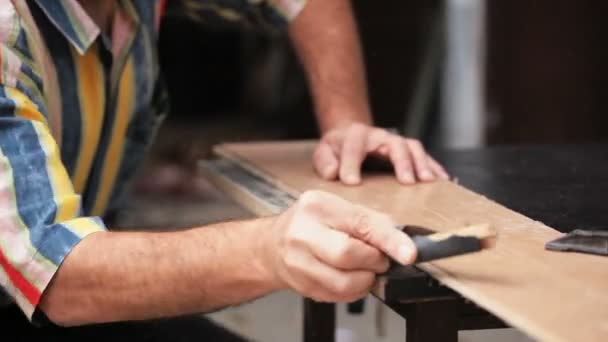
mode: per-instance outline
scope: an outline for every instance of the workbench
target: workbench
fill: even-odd
[[[441,150],[434,153],[459,183],[516,211],[566,233],[575,229],[608,230],[608,208],[604,199],[608,191],[608,145],[506,146],[457,151]],[[383,302],[407,319],[407,342],[457,341],[457,331],[463,330],[489,329],[507,327],[505,323],[441,285],[423,272],[414,268],[398,270],[387,277]],[[328,331],[326,341],[333,341]]]
[[[575,229],[608,229],[608,209],[603,198],[608,192],[608,145],[507,146],[456,151],[452,150],[440,150],[433,153],[446,167],[458,183],[536,221],[540,221],[562,232],[568,232]],[[416,267],[397,268],[381,278],[374,292],[377,297],[406,319],[406,341],[411,342],[457,341],[457,331],[507,327],[505,323],[440,283]],[[333,341],[335,326],[335,305],[305,300],[304,341]],[[222,172],[224,177],[244,177],[252,177],[256,187],[268,185],[256,173],[248,174],[248,170],[232,170],[234,163],[219,160],[219,164],[203,166],[207,175]],[[259,188],[258,193],[272,199],[270,205],[279,209],[293,200],[289,195],[272,193],[273,189]]]

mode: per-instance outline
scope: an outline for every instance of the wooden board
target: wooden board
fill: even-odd
[[[608,336],[608,258],[581,254],[551,252],[544,250],[544,243],[561,235],[556,230],[528,218],[451,182],[441,182],[411,186],[401,186],[389,175],[372,175],[366,177],[362,186],[349,187],[319,179],[312,170],[311,159],[314,142],[234,144],[219,146],[217,153],[251,171],[255,176],[270,182],[294,197],[307,189],[318,189],[333,192],[351,201],[383,211],[393,216],[397,222],[427,226],[432,229],[441,231],[479,222],[490,222],[500,233],[495,250],[424,264],[420,266],[435,278],[513,326],[542,341],[605,341]],[[277,211],[256,207],[255,198],[247,189],[225,187],[237,199],[259,214],[266,214]]]

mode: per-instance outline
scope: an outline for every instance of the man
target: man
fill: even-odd
[[[282,215],[240,222],[230,222],[179,232],[108,232],[100,217],[120,206],[126,186],[142,156],[166,108],[154,47],[164,2],[148,0],[66,0],[56,1],[0,0],[0,286],[35,324],[49,321],[62,326],[149,319],[209,311],[252,299],[286,287],[319,301],[343,302],[360,298],[368,292],[376,275],[388,267],[387,255],[406,265],[416,256],[410,238],[394,229],[390,218],[378,212],[352,204],[325,192],[307,192]],[[280,25],[290,21],[288,30],[305,68],[314,97],[322,139],[315,152],[313,164],[320,176],[354,186],[361,181],[360,166],[366,155],[374,154],[391,160],[398,180],[405,184],[448,177],[442,167],[426,153],[420,143],[372,126],[360,51],[349,0],[275,0],[259,1],[199,0],[201,8],[216,11],[228,17],[263,18]]]

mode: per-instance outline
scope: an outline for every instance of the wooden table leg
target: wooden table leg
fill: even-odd
[[[458,342],[458,302],[455,300],[445,300],[443,301],[421,302],[418,303],[406,304],[405,307],[407,313],[406,320],[406,342]]]
[[[319,303],[305,297],[304,302],[304,342],[334,342],[335,338],[336,312],[335,304],[331,303]]]

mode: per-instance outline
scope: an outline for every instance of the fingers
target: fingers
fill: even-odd
[[[416,178],[422,181],[432,181],[438,179],[448,180],[449,176],[442,166],[426,152],[422,144],[417,140],[398,137],[393,137],[389,144],[389,157],[394,166],[396,177],[401,183],[410,184],[415,182],[414,173]]]
[[[361,183],[361,166],[368,153],[373,153],[377,156],[390,159],[394,167],[396,177],[402,184],[411,184],[417,181],[433,181],[437,179],[450,179],[444,168],[428,154],[419,140],[405,138],[382,129],[360,124],[353,124],[350,126],[338,129],[326,133],[316,149],[313,158],[315,170],[323,179],[330,180],[338,178],[344,183],[350,185],[355,185]]]
[[[422,181],[431,181],[435,180],[435,176],[431,170],[428,161],[428,156],[422,144],[418,140],[412,139],[405,139],[405,143],[407,144],[417,177]]]
[[[289,266],[292,270],[296,270],[299,275],[298,284],[295,289],[299,292],[317,301],[324,302],[350,302],[358,299],[366,295],[370,290],[375,280],[375,273],[367,271],[345,271],[331,267],[321,262],[311,255],[301,254],[288,261]]]
[[[383,129],[374,128],[370,134],[370,138],[368,142],[368,150],[374,152],[381,157],[389,159],[393,165],[394,171],[398,181],[404,184],[411,184],[416,182],[416,179],[414,175],[413,168],[407,145],[404,138],[394,135]]]
[[[355,185],[361,183],[361,165],[367,153],[366,149],[367,141],[367,130],[366,126],[357,124],[350,127],[345,135],[340,153],[340,161],[339,176],[341,181],[349,185]]]
[[[354,205],[335,195],[319,191],[312,191],[304,193],[298,201],[310,214],[315,216],[321,223],[347,234],[366,243],[382,251],[401,264],[410,264],[415,258],[416,251],[413,243],[407,235],[395,228],[395,224],[388,216],[367,208]]]
[[[440,178],[444,180],[449,180],[449,176],[447,172],[435,159],[430,156],[428,156],[428,162],[430,167],[436,175]]]
[[[361,270],[370,271],[376,273],[384,273],[388,268],[389,262],[386,256],[376,248],[369,245],[360,240],[351,237],[344,232],[313,225],[304,231],[302,238],[309,242],[308,246],[311,252],[321,261],[333,267],[344,270]]]
[[[330,267],[320,262],[313,262],[309,270],[311,274],[324,289],[326,289],[326,294],[321,294],[320,301],[345,302],[352,302],[368,294],[373,285],[375,280],[375,273],[367,271],[344,271]]]
[[[271,240],[275,243],[276,258],[271,256],[272,268],[281,282],[302,294],[319,301],[336,302],[349,302],[362,297],[368,293],[375,280],[375,274],[387,271],[388,263],[385,253],[402,264],[410,264],[415,258],[415,248],[408,236],[397,229],[389,217],[375,211],[352,204],[334,195],[319,191],[308,191],[301,195],[296,204],[276,218],[274,226],[279,228],[271,231],[280,232],[279,238]]]
[[[321,141],[317,146],[314,153],[313,158],[313,164],[316,171],[322,178],[328,180],[332,180],[336,178],[338,174],[339,162],[331,146],[326,141]]]
[[[419,140],[404,138],[398,135],[389,133],[384,129],[373,128],[369,134],[368,151],[372,151],[379,156],[388,158],[393,165],[396,177],[402,184],[411,184],[416,182],[416,179],[423,181],[432,181],[438,178],[444,179],[448,179],[448,175],[440,164],[431,157],[425,150]]]
[[[393,139],[390,145],[390,148],[388,152],[389,157],[393,165],[394,171],[398,181],[404,184],[411,184],[416,182],[410,157],[407,146],[402,139]]]

